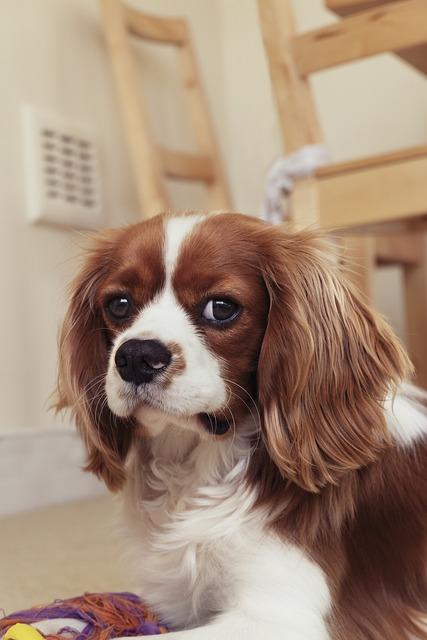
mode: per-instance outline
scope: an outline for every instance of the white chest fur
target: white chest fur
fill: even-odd
[[[137,575],[140,594],[167,624],[176,629],[204,624],[216,614],[238,609],[250,618],[256,607],[269,624],[286,625],[293,621],[295,610],[305,610],[305,616],[298,615],[297,624],[317,630],[317,635],[307,634],[307,639],[328,638],[323,620],[330,604],[329,590],[322,572],[297,549],[271,538],[265,529],[266,514],[253,508],[254,494],[242,484],[248,454],[244,441],[225,442],[199,441],[196,435],[179,429],[172,439],[169,429],[167,437],[162,434],[151,440],[153,456],[150,462],[143,463],[142,447],[134,450],[130,466],[130,479],[125,494],[125,513],[128,526],[128,545]]]
[[[253,531],[249,525],[253,497],[248,490],[245,496],[240,482],[245,470],[245,457],[242,443],[199,441],[195,434],[178,429],[175,433],[162,434],[151,440],[153,459],[142,465],[142,451],[136,447],[131,464],[131,478],[125,494],[126,519],[130,527],[133,556],[141,593],[166,621],[180,627],[201,623],[230,604],[235,596],[232,584],[245,544],[243,531]]]

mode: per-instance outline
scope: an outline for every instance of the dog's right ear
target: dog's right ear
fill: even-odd
[[[269,258],[263,262],[264,279],[270,298],[270,312],[259,359],[258,376],[258,394],[264,442],[271,458],[282,475],[307,491],[316,492],[328,484],[337,484],[343,475],[372,463],[391,442],[384,414],[384,402],[410,373],[411,366],[404,350],[386,322],[363,302],[361,297],[339,271],[331,258],[323,239],[313,232],[289,233],[279,227],[270,227],[263,232],[267,240],[263,254]]]
[[[83,267],[72,284],[70,304],[60,333],[59,344],[59,366],[56,409],[70,407],[75,418],[78,429],[85,443],[88,454],[87,463],[85,469],[94,473],[103,480],[111,490],[120,490],[125,478],[124,463],[131,443],[132,431],[131,421],[119,418],[113,414],[108,407],[104,386],[108,363],[109,338],[96,298],[100,286],[111,266],[112,254],[122,230],[112,230],[98,236],[88,253]]]

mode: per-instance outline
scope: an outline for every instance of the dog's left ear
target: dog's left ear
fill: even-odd
[[[316,234],[308,232],[290,234],[277,227],[268,227],[264,233],[264,279],[270,298],[270,312],[259,359],[258,392],[264,441],[271,458],[283,475],[308,491],[315,492],[328,483],[337,483],[342,475],[372,462],[389,442],[382,404],[399,382],[411,370],[408,358],[387,323],[364,303],[359,295],[338,271],[325,249],[324,242]]]

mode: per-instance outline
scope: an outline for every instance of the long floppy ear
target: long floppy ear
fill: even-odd
[[[71,301],[60,333],[59,344],[59,368],[56,409],[71,407],[78,429],[85,443],[88,455],[85,469],[94,473],[105,481],[106,485],[112,490],[118,490],[124,482],[124,463],[131,441],[132,430],[130,421],[120,419],[112,414],[108,407],[104,389],[104,380],[108,364],[108,335],[103,323],[101,313],[96,304],[96,293],[111,263],[111,253],[119,231],[114,230],[99,236],[93,248],[89,251],[84,265],[71,287]]]
[[[372,462],[390,441],[381,404],[411,368],[407,356],[385,321],[365,305],[360,296],[340,274],[325,249],[325,242],[312,232],[287,234],[279,227],[268,227],[264,237],[264,278],[270,298],[270,313],[259,359],[258,392],[264,440],[269,453],[282,475],[309,491],[315,492],[328,483],[336,483],[343,474]]]

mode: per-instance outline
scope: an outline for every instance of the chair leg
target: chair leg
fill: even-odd
[[[416,264],[405,266],[404,271],[405,296],[406,306],[407,332],[407,341],[409,354],[415,367],[416,381],[418,385],[427,389],[427,237],[420,237],[420,242],[422,242],[422,249],[420,259]]]
[[[293,225],[297,229],[304,229],[318,224],[319,207],[318,204],[318,186],[316,178],[312,177],[298,179],[289,198],[289,205],[290,215]]]

